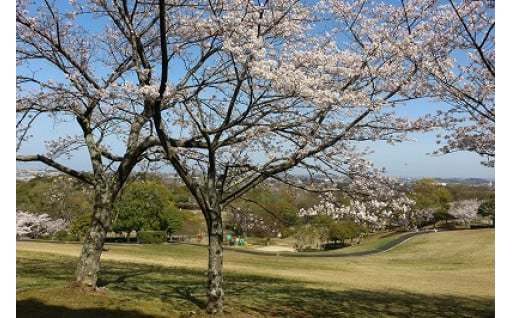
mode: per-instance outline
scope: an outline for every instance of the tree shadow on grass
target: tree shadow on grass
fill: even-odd
[[[203,271],[180,268],[171,268],[151,265],[117,264],[105,264],[102,268],[101,277],[98,282],[98,286],[102,286],[115,293],[120,292],[126,297],[133,297],[139,299],[153,300],[158,299],[163,302],[167,303],[171,307],[180,307],[190,311],[206,308],[206,297],[202,297],[206,294],[206,279]]]
[[[479,318],[494,317],[495,306],[493,299],[483,299],[409,293],[392,290],[387,291],[351,290],[336,291],[305,287],[303,282],[264,276],[237,274],[225,272],[225,317],[250,317],[347,318],[376,317],[380,318],[393,317],[434,318]],[[206,278],[203,271],[190,269],[165,267],[150,265],[105,262],[102,266],[99,285],[107,288],[108,298],[104,305],[84,302],[86,309],[71,309],[67,307],[65,299],[59,303],[44,300],[51,296],[41,294],[35,298],[22,297],[17,303],[17,317],[92,317],[96,318],[117,317],[156,317],[132,309],[137,307],[122,307],[123,303],[136,301],[160,307],[162,312],[170,313],[167,317],[204,317],[204,310],[206,302]],[[60,280],[63,276],[63,269],[58,266],[45,266],[41,264],[25,262],[20,274],[27,276],[34,275],[46,275]]]
[[[358,290],[336,291],[304,287],[304,282],[262,276],[225,273],[225,309],[228,317],[280,317],[316,318],[321,317],[384,317],[457,318],[472,317],[479,318],[494,317],[494,301],[489,299],[476,299],[450,296],[428,295],[395,291],[376,291]],[[198,270],[142,266],[142,268],[116,268],[107,266],[102,274],[104,286],[112,290],[130,290],[131,296],[140,299],[156,297],[173,307],[188,311],[203,311],[206,304],[206,279],[203,272]],[[123,272],[123,284],[117,284],[117,271]]]
[[[62,306],[49,305],[37,299],[24,299],[26,300],[17,301],[16,306],[16,317],[45,318],[126,318],[155,318],[158,316],[147,315],[135,310],[128,310],[96,308],[88,308],[74,309]]]
[[[391,291],[346,290],[338,292],[319,289],[307,288],[284,283],[280,286],[252,286],[240,289],[235,282],[233,287],[227,291],[231,294],[239,290],[243,294],[230,298],[229,303],[244,302],[243,298],[251,297],[251,301],[245,305],[247,312],[253,311],[257,312],[263,317],[300,317],[305,318],[324,317],[341,318],[380,317],[451,318],[473,317],[478,318],[494,317],[495,313],[494,300],[464,298],[449,296],[429,295]],[[258,298],[258,293],[263,296]],[[266,291],[260,289],[265,287]]]
[[[338,291],[304,287],[304,283],[258,276],[240,275],[228,275],[226,280],[227,306],[231,306],[245,312],[257,312],[260,317],[268,317],[335,318],[388,317],[441,318],[487,318],[495,316],[495,304],[493,299],[471,298],[441,295],[429,295],[392,290],[385,291],[359,290],[355,289]]]
[[[35,258],[24,258],[16,258],[16,275],[20,277],[30,278],[35,281],[37,281],[40,287],[44,287],[60,285],[70,280],[76,268],[77,260],[73,258],[65,257],[67,258],[52,259],[52,261],[47,261]]]

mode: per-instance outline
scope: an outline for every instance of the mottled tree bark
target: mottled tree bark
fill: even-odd
[[[208,279],[207,292],[208,301],[206,309],[207,313],[212,314],[223,313],[224,288],[223,283],[223,248],[222,244],[223,240],[223,232],[221,214],[220,209],[217,211],[209,211],[209,215],[211,218],[209,223],[208,221],[209,245],[208,270],[207,275]]]
[[[95,290],[98,278],[98,274],[100,267],[100,259],[103,249],[107,232],[111,226],[112,218],[112,207],[111,196],[109,192],[105,190],[95,196],[95,204],[89,232],[86,236],[79,259],[74,278],[73,286],[83,289]]]

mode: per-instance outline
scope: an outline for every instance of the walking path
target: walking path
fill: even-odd
[[[256,255],[267,256],[275,256],[298,257],[345,257],[366,256],[386,252],[396,247],[402,243],[418,235],[429,233],[432,233],[432,231],[423,231],[419,232],[413,232],[405,234],[394,240],[388,243],[373,250],[356,252],[346,253],[340,253],[312,252],[303,252],[281,251],[250,250],[233,247],[226,247],[223,249],[231,251]]]

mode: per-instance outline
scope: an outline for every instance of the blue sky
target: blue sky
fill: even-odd
[[[406,141],[392,146],[382,142],[366,143],[374,152],[370,158],[378,168],[386,168],[388,175],[398,177],[437,177],[444,178],[448,177],[461,178],[479,178],[494,179],[495,175],[494,169],[486,167],[480,164],[483,158],[473,153],[462,152],[438,156],[433,156],[428,154],[438,147],[436,143],[435,132],[429,133],[416,133],[410,136],[417,141]],[[62,129],[62,127],[54,127],[52,121],[45,120],[43,125],[36,126],[33,132],[34,137],[22,149],[21,154],[45,153],[44,141],[53,138],[55,132]],[[91,168],[86,154],[71,159],[65,163],[76,169],[86,170]],[[30,163],[16,162],[16,169],[45,169],[45,165],[38,163]],[[65,125],[71,130],[74,123]]]
[[[397,177],[435,177],[444,178],[448,177],[461,178],[478,178],[495,179],[495,169],[486,167],[480,164],[483,158],[474,153],[462,152],[438,156],[428,155],[438,146],[435,142],[434,134],[430,133],[422,135],[416,134],[418,140],[413,142],[406,142],[392,146],[381,144],[376,145],[373,149],[375,152],[372,158],[376,166],[381,167],[386,167],[388,174]]]

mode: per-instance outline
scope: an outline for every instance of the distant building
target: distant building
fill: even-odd
[[[53,170],[43,170],[31,169],[28,169],[24,170],[16,170],[16,180],[27,181],[33,179],[37,177],[52,177],[56,176],[63,175],[63,173],[59,171]]]

